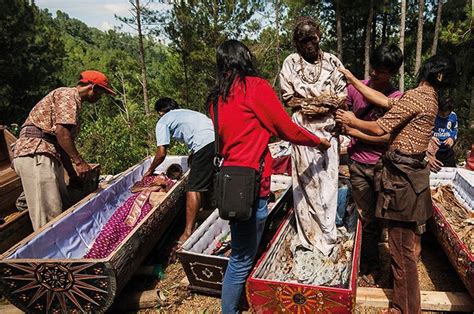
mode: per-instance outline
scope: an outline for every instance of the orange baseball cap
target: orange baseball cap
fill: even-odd
[[[93,70],[86,70],[81,73],[81,78],[79,82],[88,83],[89,83],[100,86],[102,88],[112,95],[116,95],[116,92],[112,90],[112,89],[109,85],[107,77],[101,72]]]

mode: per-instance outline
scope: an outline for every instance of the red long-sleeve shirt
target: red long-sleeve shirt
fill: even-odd
[[[220,153],[224,158],[224,166],[242,166],[251,167],[258,170],[260,159],[264,155],[264,167],[261,185],[260,196],[265,197],[269,195],[270,181],[272,158],[267,146],[271,135],[298,145],[317,146],[320,142],[319,138],[308,131],[300,127],[294,123],[283,108],[276,94],[266,80],[256,77],[246,77],[245,84],[238,79],[235,80],[228,97],[227,102],[223,103],[221,98],[218,103],[218,128],[220,143]],[[213,120],[213,108],[211,107],[210,114]]]

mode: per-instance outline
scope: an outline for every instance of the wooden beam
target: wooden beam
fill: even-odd
[[[425,291],[421,291],[421,309],[424,311],[451,311],[474,312],[474,301],[469,294],[460,292]],[[357,287],[356,303],[361,306],[367,306],[379,308],[387,308],[392,297],[392,289],[371,288]]]
[[[0,313],[5,314],[20,314],[25,313],[13,305],[9,304],[3,304],[1,305],[0,306]]]

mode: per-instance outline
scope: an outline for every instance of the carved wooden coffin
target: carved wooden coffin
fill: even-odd
[[[449,204],[440,204],[435,201],[433,202],[434,208],[433,218],[429,223],[436,237],[456,271],[472,297],[474,297],[474,257],[473,253],[455,230],[454,226],[449,222],[443,210],[450,210]],[[474,218],[474,172],[465,169],[453,168],[443,168],[440,172],[431,174],[430,179],[430,184],[433,188],[440,184],[444,185],[446,184],[452,186],[454,195],[463,206],[470,211],[471,219]],[[469,230],[461,230],[467,232],[472,241],[474,237],[474,227]],[[471,227],[467,225],[462,229]]]
[[[220,219],[216,209],[199,227],[183,245],[182,249],[178,251],[179,260],[182,264],[190,284],[189,288],[194,291],[214,295],[220,295],[222,286],[222,282],[229,259],[230,250],[230,243],[226,243],[229,247],[220,249],[224,254],[219,254],[217,248],[220,244],[220,240],[230,234],[230,229],[228,221]],[[265,247],[278,227],[280,222],[284,217],[289,204],[292,202],[291,182],[291,177],[283,175],[272,175],[271,191],[284,191],[273,201],[269,202],[269,214],[266,224],[266,229],[262,238],[261,247]]]
[[[361,236],[361,226],[360,221],[355,221],[354,242],[352,249],[352,254],[349,277],[347,285],[342,287],[332,287],[319,285],[303,284],[295,282],[268,279],[272,272],[277,272],[285,267],[284,251],[288,249],[292,238],[296,236],[296,227],[294,214],[291,210],[279,228],[267,249],[255,266],[247,281],[246,288],[247,299],[253,311],[257,313],[280,313],[284,312],[293,313],[353,313],[355,309],[355,304]]]
[[[38,231],[34,233],[0,256],[0,292],[13,304],[22,310],[29,313],[104,313],[112,303],[116,295],[124,286],[137,268],[184,206],[184,187],[187,180],[187,172],[167,193],[161,203],[151,209],[133,228],[111,253],[107,257],[99,259],[87,259],[83,258],[92,246],[103,227],[119,205],[131,195],[130,189],[133,184],[141,179],[152,160],[148,159],[126,171],[108,186],[96,193],[90,195],[78,204],[69,209]],[[157,171],[163,171],[170,163],[178,163],[187,171],[186,157],[176,156],[169,156]]]

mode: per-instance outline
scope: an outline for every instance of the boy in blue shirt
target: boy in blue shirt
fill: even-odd
[[[433,133],[433,141],[440,147],[436,153],[436,159],[442,163],[444,167],[456,167],[456,162],[453,147],[457,138],[458,128],[457,116],[455,112],[453,112],[454,103],[452,98],[449,97],[443,100],[440,100],[438,114],[436,118]]]

